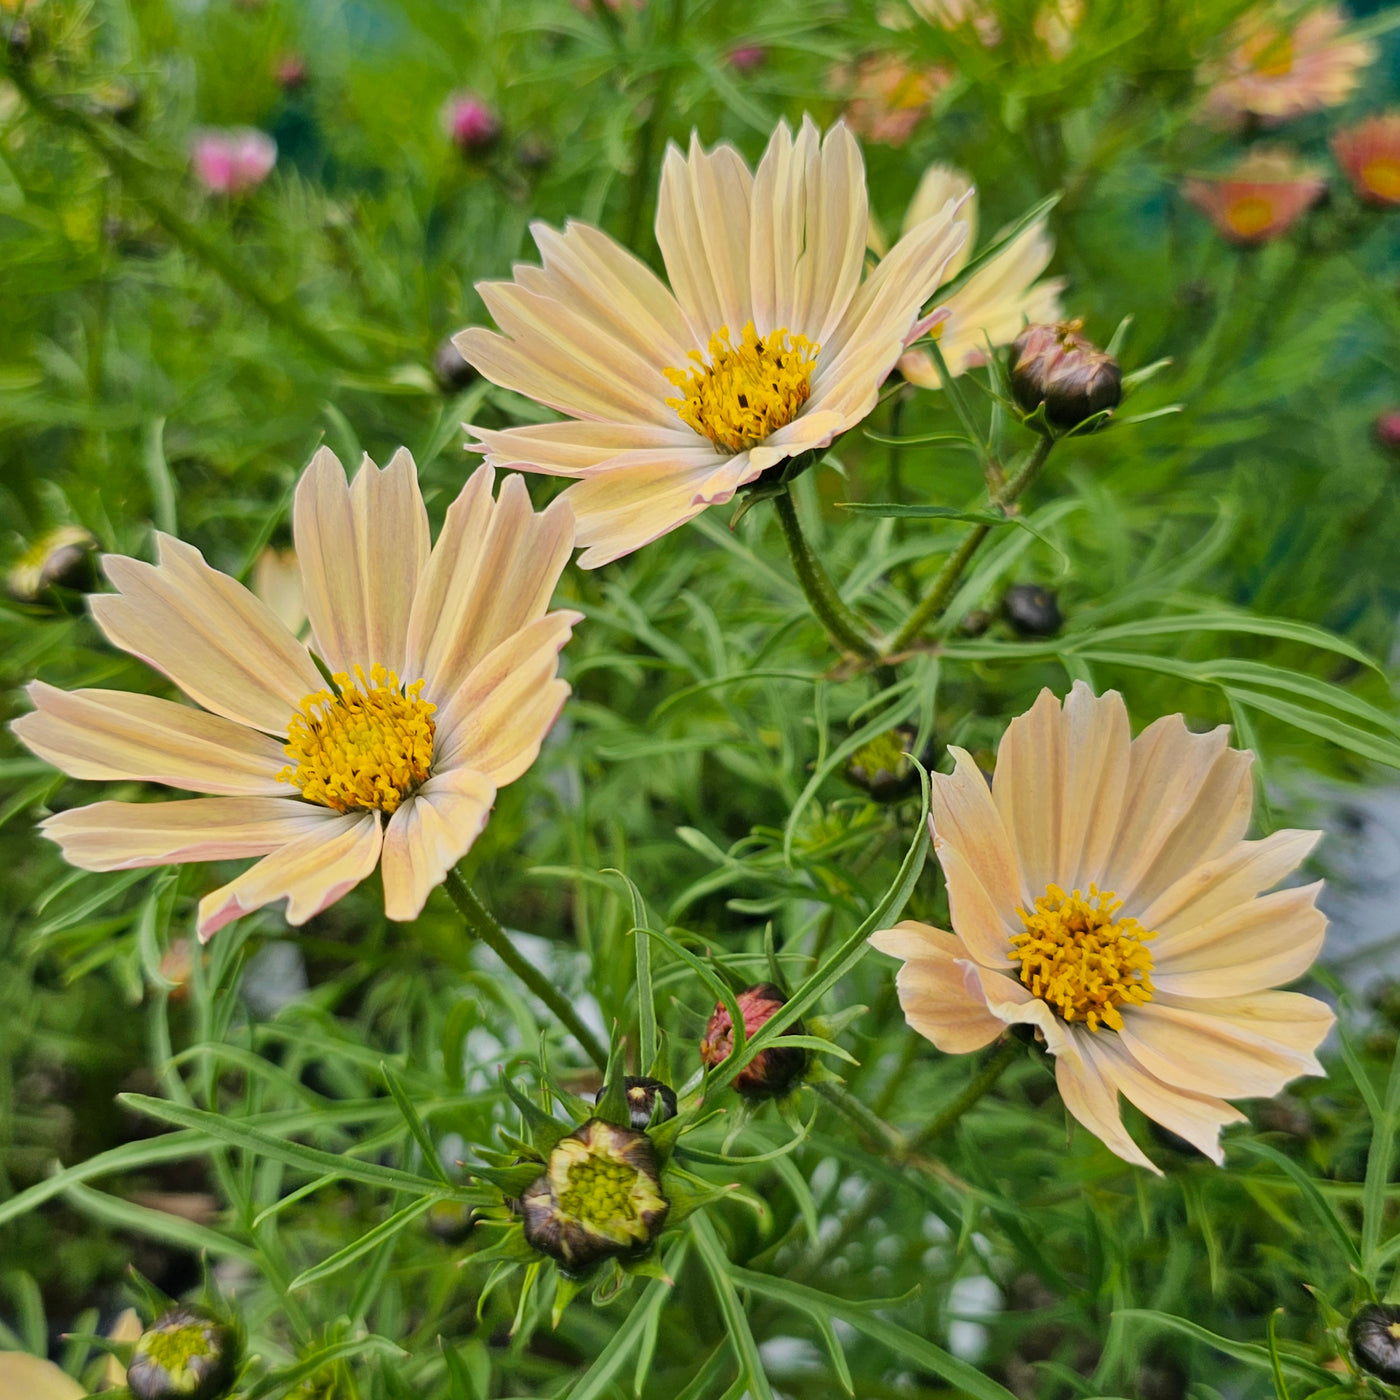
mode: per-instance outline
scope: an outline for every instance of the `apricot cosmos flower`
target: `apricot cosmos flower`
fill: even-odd
[[[412,456],[401,450],[383,471],[367,458],[351,487],[336,456],[322,448],[301,477],[294,503],[294,532],[311,629],[310,651],[256,594],[207,564],[196,548],[158,533],[156,565],[108,555],[103,566],[117,591],[90,599],[92,615],[109,640],[164,673],[201,709],[144,694],[100,690],[64,691],[36,680],[28,689],[36,709],[12,726],[29,749],[77,779],[150,782],[208,795],[154,803],[107,801],[57,813],[41,824],[71,864],[94,871],[245,857],[263,858],[199,904],[201,938],[247,912],[285,898],[287,921],[298,925],[336,901],[381,864],[387,917],[410,921],[485,826],[496,792],[530,767],[570,688],[556,677],[558,654],[580,613],[545,610],[573,542],[572,516],[563,502],[534,514],[522,478],[510,477],[493,500],[494,470],[478,468],[452,505],[434,548]]]
[[[483,282],[478,289],[503,334],[471,327],[454,338],[462,356],[493,381],[568,415],[563,421],[493,431],[468,425],[490,463],[577,479],[562,495],[574,507],[583,568],[601,566],[676,528],[786,459],[825,447],[872,411],[881,386],[906,346],[924,327],[919,315],[967,233],[953,200],[911,229],[863,282],[868,215],[863,162],[855,139],[841,122],[822,139],[809,117],[796,137],[780,122],[755,173],[728,143],[707,152],[693,135],[688,156],[671,147],[662,170],[656,233],[674,294],[638,259],[595,228],[572,221],[562,233],[537,223],[532,229],[544,266],[517,265],[513,282]]]
[[[1315,903],[1321,882],[1266,893],[1304,860],[1321,833],[1286,829],[1260,840],[1244,840],[1252,809],[1251,753],[1228,748],[1226,728],[1193,735],[1178,714],[1158,720],[1131,741],[1126,708],[1116,691],[1098,697],[1079,681],[1063,706],[1049,691],[1010,725],[1001,743],[991,789],[968,753],[954,747],[955,772],[933,775],[931,831],[947,886],[953,933],[910,920],[871,936],[874,946],[905,961],[896,981],[907,1021],[943,1052],[979,1050],[1015,1023],[1032,1025],[1054,1057],[1060,1094],[1072,1115],[1126,1161],[1156,1170],[1120,1123],[1117,1094],[1220,1163],[1220,1127],[1244,1118],[1225,1098],[1273,1095],[1297,1075],[1323,1073],[1314,1053],[1335,1018],[1322,1001],[1274,988],[1305,973],[1320,949],[1327,922]]]

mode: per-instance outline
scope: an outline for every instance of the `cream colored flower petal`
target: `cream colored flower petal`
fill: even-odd
[[[3,1351],[0,1355],[0,1400],[82,1400],[88,1393],[86,1388],[50,1361],[27,1353]]]
[[[696,349],[703,349],[716,331],[726,325],[737,338],[750,315],[749,266],[749,231],[753,177],[739,153],[725,142],[706,152],[693,132],[688,157],[673,144],[668,147],[662,168],[655,233],[671,285],[693,334]]]
[[[1044,893],[1048,884],[1061,879],[1060,840],[1066,782],[1066,746],[1060,703],[1049,689],[1043,689],[1031,709],[1010,722],[997,751],[992,793],[1005,830],[1018,859],[1027,891],[1033,898]]]
[[[964,959],[960,964],[970,993],[983,995],[990,1012],[1008,1025],[1021,1024],[1032,1026],[1038,1031],[1050,1054],[1058,1055],[1076,1055],[1074,1034],[1044,1001],[1034,997],[1022,983],[1010,975],[980,966],[969,959]]]
[[[909,1026],[945,1053],[965,1053],[982,1048],[1004,1032],[1007,1024],[989,1011],[979,989],[970,989],[959,961],[964,951],[954,936],[913,921],[905,921],[895,928],[872,934],[870,942],[879,950],[906,960],[895,977],[901,1005]]]
[[[1284,830],[1258,841],[1242,841],[1225,853],[1185,873],[1136,915],[1146,928],[1155,930],[1166,943],[1179,932],[1190,931],[1278,884],[1300,864],[1320,839],[1320,831]]]
[[[1241,997],[1200,999],[1160,995],[1125,1016],[1121,1037],[1123,1045],[1144,1068],[1168,1085],[1223,1098],[1273,1096],[1295,1077],[1324,1073],[1314,1054],[1336,1018],[1324,1003],[1296,993],[1267,991]]]
[[[827,445],[847,426],[845,416],[834,412],[808,412],[799,415],[793,422],[771,434],[758,446],[749,450],[750,463],[759,472],[764,471],[778,462]]]
[[[561,499],[535,515],[523,478],[512,474],[504,480],[497,500],[492,501],[493,470],[483,465],[471,476],[449,511],[417,593],[407,628],[407,664],[410,675],[426,679],[424,696],[439,706],[439,726],[443,711],[476,664],[500,643],[543,615],[574,544],[574,523],[569,504]]]
[[[952,745],[949,751],[956,761],[953,775],[931,774],[930,830],[941,861],[944,843],[957,849],[1008,921],[1016,917],[1016,906],[1032,907],[1033,899],[1023,881],[1017,857],[986,780],[974,759],[964,750]]]
[[[557,717],[571,687],[557,679],[558,656],[583,614],[558,610],[509,635],[472,670],[440,714],[435,769],[468,768],[486,777],[498,788],[513,782],[534,762],[544,738]]]
[[[165,674],[191,699],[213,713],[271,734],[285,734],[289,718],[306,695],[324,684],[310,656],[269,608],[235,580],[207,565],[198,550],[157,532],[158,564],[154,566],[122,556],[105,556],[104,569],[119,592],[91,596],[88,606],[109,641]]]
[[[360,812],[341,815],[325,809],[329,818],[318,829],[273,851],[231,882],[200,900],[197,932],[203,942],[228,923],[273,902],[286,899],[285,921],[298,926],[334,903],[374,871],[383,843],[379,812]]]
[[[1112,852],[1096,879],[1101,888],[1114,890],[1135,914],[1177,879],[1235,846],[1247,830],[1252,809],[1251,752],[1227,749],[1228,731],[1224,726],[1201,736],[1190,732],[1179,714],[1155,721],[1133,741],[1125,801]]]
[[[487,449],[489,465],[561,476],[582,476],[629,451],[685,451],[697,448],[697,435],[677,419],[674,427],[664,428],[659,425],[568,420],[499,430],[463,425],[480,441],[468,445],[468,450]]]
[[[104,801],[54,814],[39,824],[44,835],[59,844],[68,863],[85,870],[107,871],[195,861],[233,859],[263,855],[287,843],[323,830],[337,815],[329,809],[286,798],[258,797],[210,797],[148,804]]]
[[[967,173],[949,165],[934,163],[927,167],[906,210],[901,229],[901,237],[925,221],[936,216],[949,200],[959,205],[959,216],[968,224],[967,241],[954,255],[945,273],[945,279],[952,280],[966,264],[975,245],[978,225],[978,200],[976,188]]]
[[[571,485],[560,498],[569,501],[576,519],[576,545],[585,548],[577,563],[586,570],[599,567],[633,551],[687,522],[709,505],[727,503],[739,486],[759,475],[745,452],[716,466],[713,454],[696,452],[692,465],[677,453],[624,466],[609,467]]]
[[[1123,1127],[1118,1106],[1118,1091],[1095,1061],[1081,1053],[1059,1056],[1056,1061],[1057,1086],[1065,1106],[1078,1121],[1123,1160],[1159,1175],[1161,1171],[1142,1151]],[[1087,1033],[1075,1036],[1076,1041],[1083,1040]]]
[[[843,121],[832,127],[823,141],[811,117],[805,117],[795,142],[784,122],[777,127],[755,175],[753,203],[760,216],[753,218],[749,255],[753,292],[753,317],[760,334],[783,327],[822,345],[842,319],[860,282],[869,221],[864,166],[859,147]]]
[[[291,790],[275,777],[287,761],[279,743],[263,734],[217,716],[153,696],[97,689],[67,692],[35,680],[26,690],[36,709],[13,722],[12,730],[31,750],[72,777],[95,781],[140,780],[209,794],[289,796]]]
[[[410,922],[419,916],[430,892],[443,882],[449,870],[464,856],[487,823],[496,791],[495,785],[481,774],[466,769],[435,775],[393,814],[386,829],[381,860],[386,916],[396,922]]]
[[[1219,1139],[1221,1129],[1230,1124],[1248,1121],[1245,1115],[1223,1100],[1168,1086],[1144,1070],[1112,1035],[1106,1034],[1089,1035],[1079,1040],[1081,1050],[1107,1080],[1146,1116],[1189,1142],[1218,1165],[1223,1165],[1224,1156]]]
[[[1150,944],[1155,967],[1151,978],[1157,991],[1198,998],[1237,996],[1281,986],[1303,975],[1320,952],[1328,921],[1314,903],[1323,886],[1321,881],[1307,886],[1289,888],[1248,901],[1189,929],[1176,926],[1171,934],[1159,937]]]
[[[949,902],[951,922],[966,946],[966,952],[985,967],[1005,969],[1013,966],[1009,954],[1012,934],[1021,932],[1023,927],[1012,904],[1008,903],[1004,893],[999,897],[988,890],[979,877],[977,866],[957,845],[947,841],[936,848],[944,872]]]
[[[263,549],[255,562],[251,577],[251,589],[274,613],[293,634],[299,636],[306,623],[305,599],[299,563],[294,549],[278,549],[270,546]]]
[[[347,486],[344,470],[332,451],[319,449],[297,486],[294,505],[294,532],[315,648],[334,674],[381,664],[403,677],[404,639],[414,594],[429,552],[429,529],[412,456],[402,448],[382,471],[366,456],[352,485]]]

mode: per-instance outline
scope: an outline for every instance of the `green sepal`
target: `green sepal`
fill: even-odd
[[[668,1071],[668,1060],[667,1033],[664,1028],[658,1026],[656,1030],[656,1052],[652,1061],[646,1072],[648,1077],[655,1078],[673,1088],[675,1087],[670,1081],[671,1077]]]
[[[530,1140],[530,1147],[543,1158],[547,1158],[561,1139],[569,1134],[570,1128],[545,1111],[528,1096],[511,1083],[502,1070],[498,1077],[503,1088],[522,1113]]]
[[[631,1113],[627,1098],[624,1067],[625,1038],[616,1035],[617,1026],[614,1022],[614,1034],[611,1042],[602,1096],[592,1110],[591,1115],[622,1128],[631,1129]]]
[[[818,1083],[827,1083],[841,1085],[845,1084],[845,1079],[818,1059],[809,1059],[803,1074],[796,1087],[803,1083],[813,1084]],[[791,1092],[778,1102],[782,1103],[793,1097]]]
[[[597,1106],[581,1096],[564,1089],[552,1075],[546,1074],[546,1081],[551,1092],[560,1105],[577,1126],[591,1117],[597,1116]]]
[[[738,1201],[752,1209],[765,1233],[771,1223],[771,1213],[766,1203],[760,1198],[735,1183],[717,1186],[680,1168],[673,1166],[661,1175],[662,1190],[671,1204],[665,1225],[668,1231],[699,1209],[723,1201]]]
[[[138,1302],[137,1310],[141,1313],[146,1325],[176,1306],[176,1302],[140,1273],[133,1265],[127,1269],[127,1282],[136,1294]]]
[[[557,1328],[565,1309],[584,1289],[586,1282],[556,1269],[556,1290],[551,1315],[551,1327]]]
[[[526,1240],[523,1226],[517,1222],[510,1226],[500,1240],[484,1249],[472,1252],[461,1261],[463,1265],[475,1265],[479,1263],[527,1263],[539,1259],[540,1255]]]
[[[639,1277],[657,1280],[668,1285],[674,1285],[674,1280],[666,1271],[657,1253],[654,1249],[643,1258],[628,1261],[624,1266],[627,1273],[633,1277]]]
[[[473,1165],[466,1168],[470,1175],[484,1179],[501,1191],[508,1198],[518,1197],[539,1177],[543,1168],[539,1162],[528,1162],[501,1169],[487,1168]]]
[[[476,1320],[479,1325],[483,1322],[487,1301],[498,1286],[512,1275],[522,1265],[520,1260],[499,1260],[496,1264],[481,1290],[476,1307]]]
[[[635,1265],[624,1265],[616,1257],[611,1261],[611,1268],[607,1269],[597,1281],[590,1300],[595,1307],[605,1307],[614,1302],[629,1289],[637,1269]]]
[[[715,1108],[698,1114],[694,1110],[680,1113],[675,1117],[649,1128],[647,1132],[657,1156],[659,1165],[664,1166],[675,1149],[679,1137],[682,1133],[692,1131],[715,1118],[723,1115],[727,1110]]]
[[[830,1041],[835,1041],[840,1034],[869,1010],[867,1005],[854,1005],[830,1014],[806,1018],[806,1024],[812,1035]]]

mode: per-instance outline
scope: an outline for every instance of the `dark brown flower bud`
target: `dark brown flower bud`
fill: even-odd
[[[91,587],[94,581],[92,557],[96,542],[88,531],[78,526],[61,526],[46,532],[33,542],[12,568],[7,579],[8,592],[19,601],[34,602],[50,587],[85,589]]]
[[[647,1251],[662,1229],[671,1204],[661,1191],[659,1170],[652,1142],[644,1133],[593,1118],[558,1143],[550,1154],[544,1171],[519,1199],[526,1240],[537,1250],[555,1259],[566,1273],[582,1274],[607,1257],[638,1257]]]
[[[1014,630],[1023,637],[1051,637],[1060,630],[1063,622],[1056,594],[1037,585],[1017,584],[1008,589],[1002,600],[1003,614]]]
[[[1121,398],[1121,372],[1115,360],[1081,335],[1082,321],[1074,320],[1055,324],[1030,326],[1014,341],[1011,350],[1011,387],[1017,403],[1030,415],[1044,402],[1048,421],[1057,428],[1069,430],[1099,412],[1116,407]]]
[[[774,1045],[761,1050],[739,1073],[733,1081],[734,1089],[748,1097],[763,1098],[780,1096],[793,1086],[806,1067],[807,1051],[801,1047]],[[751,1037],[786,1004],[787,997],[772,983],[761,983],[739,992],[737,1001],[744,1023],[746,1037]],[[733,1024],[728,1010],[722,1002],[716,1005],[700,1044],[700,1057],[707,1067],[716,1068],[730,1056],[734,1047]],[[801,1022],[788,1027],[791,1034],[803,1034]]]
[[[875,801],[885,803],[901,801],[920,792],[919,773],[908,755],[917,741],[917,731],[909,726],[899,726],[875,737],[853,752],[846,762],[844,774],[847,781],[868,793]],[[925,768],[931,768],[935,754],[930,744],[919,756]]]
[[[1400,1306],[1368,1303],[1352,1317],[1348,1330],[1348,1338],[1356,1364],[1367,1372],[1390,1384],[1400,1384]]]
[[[162,1315],[138,1338],[127,1371],[127,1385],[135,1400],[219,1400],[231,1389],[238,1364],[238,1340],[233,1329],[201,1309],[181,1305]]]
[[[449,337],[441,342],[434,353],[433,362],[434,375],[443,392],[456,392],[466,387],[477,378],[476,371],[465,359]]]
[[[632,1128],[639,1131],[645,1130],[651,1123],[653,1114],[659,1100],[660,1110],[656,1121],[660,1123],[675,1117],[678,1111],[677,1099],[673,1089],[656,1079],[642,1076],[627,1076],[625,1080],[625,1091]],[[595,1096],[595,1103],[601,1103],[606,1093],[605,1086],[598,1090]]]

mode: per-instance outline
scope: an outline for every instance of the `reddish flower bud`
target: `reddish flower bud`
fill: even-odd
[[[734,1088],[746,1097],[760,1098],[780,1096],[793,1086],[806,1067],[807,1053],[805,1048],[777,1045],[764,1048],[734,1077]],[[753,1037],[786,1003],[787,997],[772,983],[761,983],[739,992],[737,1003],[743,1018],[746,1037]],[[733,1024],[728,1010],[722,1002],[716,1005],[699,1046],[701,1060],[707,1067],[716,1068],[728,1059],[734,1048]],[[788,1028],[792,1034],[803,1034],[799,1021]]]
[[[731,49],[727,55],[727,63],[737,72],[746,74],[764,66],[767,60],[767,49],[759,45],[743,45]]]
[[[1096,413],[1116,407],[1121,398],[1121,372],[1116,361],[1081,335],[1082,321],[1076,320],[1048,325],[1035,325],[1027,328],[1012,344],[1010,385],[1017,402],[1029,415],[1043,402],[1049,422],[1060,429],[1075,428]]]
[[[274,78],[282,90],[288,92],[294,91],[304,86],[308,78],[308,70],[306,62],[300,54],[293,52],[286,52],[279,57],[274,66]]]
[[[1391,409],[1381,412],[1373,421],[1372,430],[1375,443],[1387,452],[1400,455],[1400,409]]]
[[[449,98],[444,111],[444,124],[451,141],[464,152],[479,153],[491,147],[500,135],[501,124],[493,109],[481,98],[472,93],[455,93]]]

